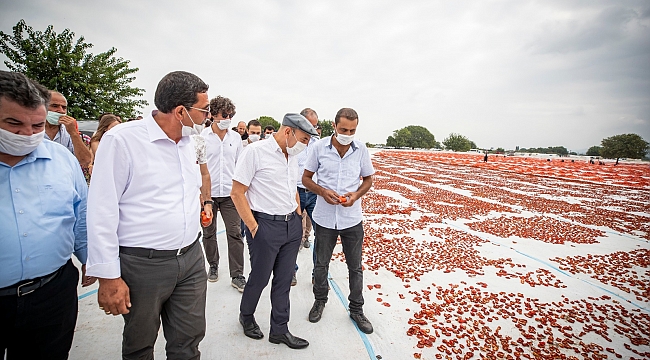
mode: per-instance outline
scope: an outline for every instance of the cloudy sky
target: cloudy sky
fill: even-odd
[[[562,145],[572,150],[585,150],[607,136],[635,132],[650,142],[650,1],[547,0],[541,1],[442,1],[418,0],[384,1],[380,0],[311,2],[303,1],[146,1],[142,0],[82,1],[23,1],[0,0],[0,30],[7,32],[21,19],[38,31],[51,24],[57,33],[68,27],[94,45],[93,52],[98,53],[116,46],[118,55],[140,69],[134,85],[146,89],[145,99],[151,103],[158,80],[172,70],[186,70],[195,73],[210,85],[209,96],[223,95],[232,99],[238,108],[235,120],[249,120],[266,114],[280,120],[285,112],[297,112],[306,107],[313,107],[322,119],[332,119],[340,107],[352,107],[360,114],[359,139],[382,144],[393,131],[408,125],[425,125],[440,141],[453,132],[463,134],[482,147],[541,147]]]

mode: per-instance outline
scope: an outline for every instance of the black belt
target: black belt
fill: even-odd
[[[310,193],[311,191],[305,188],[297,187],[299,193]]]
[[[174,250],[158,250],[146,248],[133,247],[129,247],[119,246],[119,252],[127,255],[131,255],[140,257],[155,258],[171,258],[183,255],[189,251],[198,241],[198,239],[191,244],[187,246],[180,249]]]
[[[29,294],[42,287],[48,283],[56,277],[62,270],[65,265],[64,265],[52,273],[35,279],[29,280],[19,285],[15,285],[8,287],[0,289],[0,296],[16,296],[20,297]]]
[[[289,213],[291,214],[283,215],[271,215],[264,213],[253,211],[254,216],[258,218],[275,221],[290,221],[293,217],[298,215],[294,212],[296,211]]]

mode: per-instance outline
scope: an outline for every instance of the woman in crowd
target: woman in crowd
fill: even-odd
[[[100,117],[98,126],[97,130],[92,137],[90,142],[90,146],[91,152],[93,156],[93,161],[89,167],[90,173],[92,173],[92,167],[94,163],[94,159],[96,155],[96,152],[102,137],[106,132],[115,126],[121,123],[118,117],[114,115],[109,113],[110,114],[104,114]]]

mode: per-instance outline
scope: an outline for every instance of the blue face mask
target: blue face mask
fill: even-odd
[[[48,112],[46,118],[47,122],[51,124],[52,125],[59,125],[59,119],[62,115],[63,116],[65,115],[60,113],[49,111]]]

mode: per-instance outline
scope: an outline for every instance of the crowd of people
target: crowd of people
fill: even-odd
[[[47,89],[20,73],[0,71],[0,229],[0,267],[0,348],[7,359],[67,359],[71,347],[78,313],[77,286],[80,276],[70,257],[74,254],[81,264],[81,286],[99,282],[97,297],[99,308],[107,315],[122,315],[124,321],[122,349],[123,359],[152,359],[154,346],[162,323],[168,359],[200,359],[199,345],[206,332],[206,295],[208,283],[220,280],[216,214],[221,214],[226,232],[230,284],[241,293],[238,318],[245,336],[258,340],[265,337],[254,316],[261,294],[271,280],[271,309],[268,341],[295,349],[307,348],[309,342],[289,332],[291,286],[296,284],[298,250],[309,247],[310,226],[314,231],[312,283],[314,302],[307,319],[314,324],[322,319],[329,292],[327,273],[334,248],[340,238],[349,273],[349,316],[362,332],[373,333],[372,324],[364,314],[362,258],[363,233],[361,199],[372,186],[373,166],[366,145],[354,139],[359,119],[355,110],[343,107],[335,115],[333,135],[322,139],[316,111],[310,108],[285,115],[278,129],[255,120],[231,124],[237,108],[228,97],[208,97],[209,87],[197,75],[177,70],[161,78],[154,94],[155,109],[137,121],[122,122],[114,113],[101,115],[96,133],[85,141],[78,133],[75,119],[67,115],[67,101],[62,93]],[[251,264],[247,279],[244,274],[245,240]],[[83,168],[89,169],[90,185],[84,179]]]

